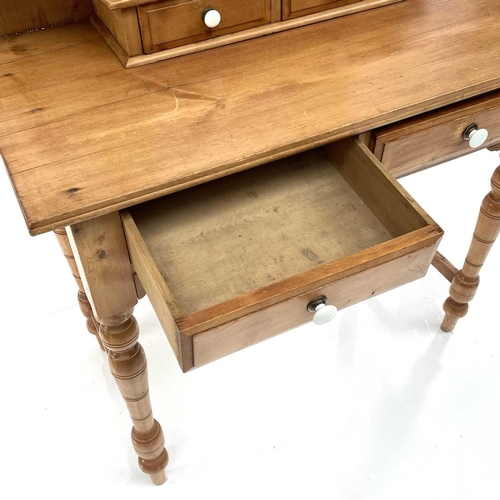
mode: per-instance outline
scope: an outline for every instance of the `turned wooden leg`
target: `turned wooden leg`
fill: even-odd
[[[104,350],[101,340],[98,334],[98,326],[95,318],[93,314],[91,306],[86,294],[84,288],[80,275],[65,228],[59,228],[54,231],[55,235],[72,273],[78,287],[78,292],[77,297],[79,306],[82,313],[86,319],[87,330],[93,335],[94,335],[101,349]]]
[[[470,248],[463,267],[454,277],[450,289],[450,296],[444,304],[445,317],[441,326],[442,331],[449,332],[453,330],[458,320],[466,315],[468,311],[468,303],[473,299],[479,284],[479,273],[492,246],[500,232],[500,166],[494,172],[491,182],[492,190],[483,201]]]
[[[160,485],[166,481],[165,469],[168,463],[168,456],[165,446],[163,433],[160,424],[153,417],[149,393],[146,355],[138,342],[139,328],[136,320],[132,314],[133,310],[128,310],[120,316],[102,319],[100,330],[101,338],[108,352],[109,363],[111,372],[127,405],[133,423],[132,436],[132,442],[139,459],[139,467],[146,473],[150,475],[153,483]]]
[[[166,479],[165,471],[168,461],[168,455],[164,445],[164,438],[161,426],[153,417],[149,391],[146,356],[139,342],[139,327],[132,313],[138,299],[127,248],[119,214],[115,213],[72,226],[68,230],[68,236],[82,280],[83,285],[99,327],[99,333],[103,344],[108,353],[110,369],[127,406],[133,423],[132,434],[132,442],[139,459],[139,467],[149,475],[155,484],[162,484]]]

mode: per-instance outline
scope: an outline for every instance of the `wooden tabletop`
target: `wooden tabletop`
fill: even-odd
[[[36,234],[132,205],[215,178],[476,95],[500,88],[500,2],[496,0],[408,0],[391,6],[139,68],[125,70],[89,23],[24,34],[0,40],[0,147],[31,233]]]

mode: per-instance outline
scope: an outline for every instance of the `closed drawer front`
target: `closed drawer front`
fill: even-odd
[[[470,99],[466,101],[376,130],[372,133],[370,147],[376,156],[393,175],[400,177],[470,153],[482,147],[488,147],[500,143],[500,92],[494,92],[478,98]],[[479,148],[472,148],[470,142],[463,138],[464,131],[474,123],[479,128],[488,130],[488,138]]]
[[[132,262],[166,332],[173,349],[184,371],[199,366],[311,320],[313,315],[307,308],[310,301],[322,295],[338,308],[343,308],[425,275],[443,232],[399,185],[358,139],[348,139],[339,143],[255,168],[143,204],[121,213]]]
[[[307,15],[317,12],[336,8],[355,3],[360,2],[360,0],[283,0],[282,7],[282,18],[285,20]]]
[[[191,43],[269,23],[271,19],[271,0],[242,0],[236,3],[231,0],[169,0],[138,7],[140,25],[145,52],[149,53]],[[211,22],[215,24],[213,18],[205,17],[210,10],[209,16],[215,16],[215,23],[220,15],[220,21],[216,27],[210,28]]]

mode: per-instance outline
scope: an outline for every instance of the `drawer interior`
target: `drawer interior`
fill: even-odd
[[[392,238],[388,230],[371,211],[363,200],[334,167],[321,150],[315,150],[211,182],[134,208],[131,212],[154,260],[184,315],[197,312],[327,263],[376,245]]]
[[[177,330],[185,334],[193,335],[221,325],[351,274],[395,259],[415,247],[429,247],[441,237],[441,231],[380,165],[358,140],[348,139],[332,146],[303,153],[185,190],[132,208],[123,217],[133,263],[149,296],[159,294],[168,307]],[[151,280],[155,281],[154,290],[149,290]]]

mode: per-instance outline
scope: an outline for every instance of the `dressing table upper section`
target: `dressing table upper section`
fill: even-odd
[[[329,142],[369,130],[500,88],[500,2],[488,0],[413,0],[256,39],[128,70],[122,65],[90,23],[84,23],[2,39],[0,147],[32,235],[123,208]]]

